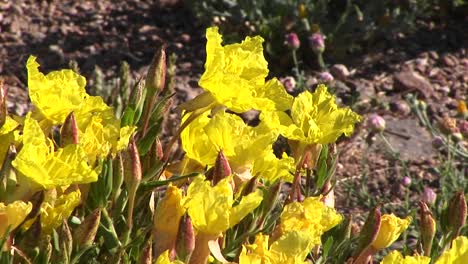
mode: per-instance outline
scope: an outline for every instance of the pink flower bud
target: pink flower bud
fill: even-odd
[[[437,149],[441,148],[444,144],[444,142],[443,138],[439,136],[435,136],[432,140],[432,146]]]
[[[410,177],[404,176],[401,182],[401,184],[406,187],[407,187],[411,185],[411,181],[412,182]]]
[[[458,127],[460,131],[460,132],[464,137],[468,137],[468,122],[467,120],[463,120],[459,122]]]
[[[369,129],[373,132],[381,132],[385,129],[386,123],[384,118],[377,114],[373,114],[368,118],[367,123],[367,125]]]
[[[318,54],[319,53],[323,53],[325,49],[325,47],[324,36],[320,33],[314,33],[313,35],[309,37],[309,42],[310,46],[314,52],[314,53]]]
[[[320,81],[324,83],[328,83],[334,80],[334,79],[333,75],[326,71],[327,72],[321,72],[319,76]]]
[[[422,201],[429,205],[433,205],[435,203],[437,196],[437,195],[432,189],[428,187],[424,187],[424,188],[422,196]]]
[[[291,49],[295,50],[299,48],[300,46],[300,41],[296,33],[293,32],[293,33],[286,34],[285,38],[286,40],[286,45]]]
[[[280,80],[283,85],[288,92],[293,92],[296,86],[296,82],[294,78],[292,76],[288,76],[281,79]]]

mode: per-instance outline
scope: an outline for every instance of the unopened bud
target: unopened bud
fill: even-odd
[[[432,146],[436,149],[438,149],[444,146],[444,139],[440,136],[434,136],[434,138],[432,140]]]
[[[422,254],[425,256],[430,256],[433,241],[436,231],[436,223],[431,212],[428,207],[426,203],[422,202],[420,202],[420,222],[421,238],[422,250],[423,250]]]
[[[145,83],[147,91],[147,97],[150,101],[156,93],[163,90],[165,86],[166,76],[166,59],[165,44],[158,49],[153,58],[147,73],[147,75]]]
[[[410,186],[412,181],[410,177],[406,176],[401,180],[401,184],[405,187],[409,187]]]
[[[291,49],[295,50],[299,48],[300,46],[300,42],[298,37],[296,33],[293,32],[288,34],[285,37],[285,42],[287,46]]]
[[[385,128],[386,127],[386,123],[384,118],[377,114],[373,114],[369,116],[367,123],[368,128],[373,132],[376,133],[382,132]]]
[[[367,259],[365,249],[371,246],[376,239],[380,229],[381,223],[381,216],[380,207],[375,207],[377,208],[372,209],[367,218],[367,219],[360,232],[358,245],[354,253],[355,259]]]
[[[459,234],[462,227],[465,225],[467,213],[467,205],[464,193],[463,191],[458,191],[452,198],[449,203],[448,210],[448,221],[449,229],[452,235],[452,239],[456,238]]]
[[[70,144],[78,144],[79,142],[79,138],[78,127],[74,112],[71,112],[66,118],[61,128],[60,134],[61,138],[61,146],[63,147]]]
[[[437,196],[437,195],[432,189],[428,187],[424,187],[423,193],[422,196],[422,201],[427,204],[429,205],[433,205],[435,203]]]
[[[298,14],[300,18],[307,18],[307,10],[305,4],[301,3],[298,7]]]
[[[160,141],[159,137],[156,137],[155,144],[157,158],[160,160],[163,160],[164,156],[164,153],[161,141]]]
[[[176,243],[176,252],[178,258],[184,261],[189,259],[195,247],[195,233],[193,225],[190,217],[186,212],[180,219]]]
[[[227,159],[222,150],[221,149],[218,153],[215,164],[213,172],[213,177],[212,182],[213,180],[213,186],[223,179],[231,175],[232,173],[231,168]]]
[[[313,35],[309,37],[309,43],[314,53],[319,54],[323,53],[325,49],[325,47],[324,36],[320,33],[314,33]]]
[[[130,230],[133,223],[133,214],[134,204],[136,193],[142,178],[142,171],[139,153],[134,137],[131,137],[127,150],[123,151],[122,156],[124,177],[124,181],[127,187],[129,194],[128,203],[128,207],[127,224]]]
[[[96,208],[91,214],[87,216],[77,229],[73,232],[73,240],[78,246],[83,247],[88,246],[92,244],[94,240],[100,223],[101,213],[101,208]]]
[[[7,115],[8,115],[7,108],[7,102],[6,104],[7,96],[7,91],[4,85],[4,83],[3,79],[0,79],[0,128],[5,124]]]

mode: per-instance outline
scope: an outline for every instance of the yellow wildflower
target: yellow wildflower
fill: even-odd
[[[46,235],[52,233],[52,230],[58,228],[62,224],[64,220],[68,218],[76,207],[80,204],[81,200],[81,193],[78,188],[77,190],[69,193],[61,195],[56,199],[50,197],[46,197],[46,199],[41,206],[41,211],[40,215],[42,231],[42,234]]]
[[[5,203],[0,203],[0,238],[2,238],[6,235],[7,227],[11,231],[20,225],[31,211],[32,209],[32,205],[30,202],[26,203],[21,201],[16,201],[12,203],[7,205],[3,204]]]
[[[341,222],[342,216],[336,213],[335,209],[327,206],[323,204],[319,197],[308,197],[301,203],[296,201],[285,206],[281,216],[281,230],[286,231],[290,231],[294,230],[299,231],[306,232],[314,245],[318,245],[322,242],[320,239],[323,233],[329,230]]]
[[[83,149],[78,145],[71,144],[59,149],[54,152],[54,146],[51,140],[46,138],[37,121],[31,118],[30,112],[26,117],[23,132],[23,146],[18,154],[12,164],[16,169],[28,178],[46,189],[77,183],[88,183],[96,181],[98,176],[97,172],[90,167],[87,163],[86,155]]]
[[[188,213],[192,220],[193,225],[198,233],[207,234],[217,236],[238,223],[248,214],[258,207],[262,200],[262,192],[258,190],[243,197],[239,204],[233,207],[234,200],[233,197],[233,191],[229,183],[230,177],[223,179],[214,187],[210,186],[210,182],[205,180],[203,175],[195,178],[188,188],[187,195],[187,201],[185,205],[188,209]]]
[[[155,243],[156,255],[159,255],[160,253],[173,248],[176,241],[180,219],[186,210],[183,206],[184,200],[182,194],[182,190],[170,184],[163,199],[159,203],[154,216],[154,237],[156,237]]]
[[[185,264],[181,261],[177,260],[171,261],[169,255],[169,251],[166,250],[166,251],[161,254],[157,259],[155,263],[156,264]]]
[[[353,132],[355,123],[360,121],[361,117],[348,108],[339,108],[335,102],[335,97],[328,92],[326,85],[319,85],[313,94],[307,91],[302,93],[294,99],[291,111],[291,117],[281,112],[271,113],[264,115],[263,119],[274,127],[278,127],[283,135],[289,139],[299,141],[307,145],[319,143],[324,144],[335,142],[340,135],[344,134],[348,137]]]
[[[200,79],[199,84],[206,92],[187,105],[200,103],[199,108],[206,106],[214,102],[221,105],[224,105],[231,110],[238,113],[247,111],[251,109],[264,110],[285,110],[289,108],[292,102],[292,98],[277,79],[273,79],[265,83],[265,79],[268,74],[268,64],[264,57],[262,44],[264,40],[260,36],[250,37],[246,37],[244,41],[230,45],[222,46],[222,37],[218,32],[218,27],[211,27],[206,30],[207,43],[206,48],[207,57],[205,65],[205,71]],[[188,109],[193,107],[184,107]]]
[[[405,219],[401,219],[392,214],[386,214],[381,217],[381,225],[379,231],[375,240],[372,245],[376,250],[382,249],[388,247],[398,239],[402,232],[406,230],[411,222],[411,216]]]
[[[460,236],[458,237],[452,241],[452,245],[450,249],[444,252],[435,263],[436,264],[463,264],[468,263],[468,238],[464,236]]]
[[[403,256],[400,252],[395,250],[390,253],[386,256],[384,258],[380,263],[383,264],[429,264],[431,259],[429,257],[423,256]]]
[[[239,257],[239,264],[260,264],[264,263],[275,264],[298,264],[309,263],[304,260],[314,246],[307,234],[308,233],[297,231],[290,231],[283,235],[279,239],[268,246],[269,241],[269,237],[265,235],[259,234],[256,236],[254,244],[243,247],[241,254]]]
[[[281,179],[287,182],[293,182],[293,173],[295,169],[295,163],[294,158],[288,156],[284,153],[282,158],[278,159],[275,155],[272,150],[268,153],[264,154],[262,158],[259,158],[254,161],[252,171],[252,175],[258,175],[262,178],[271,182],[275,182],[277,179]]]
[[[15,131],[19,124],[13,119],[9,116],[6,116],[6,119],[4,124],[0,129],[0,165],[1,167],[3,163],[6,155],[11,144],[15,143],[19,140],[19,136],[17,131]]]
[[[273,152],[271,146],[278,136],[274,131],[263,125],[255,127],[248,126],[241,118],[235,115],[221,111],[209,120],[207,113],[200,116],[187,127],[181,134],[182,145],[189,158],[196,160],[201,164],[210,166],[214,165],[218,152],[222,150],[228,161],[233,171],[238,175],[250,175],[251,170],[254,166],[254,162],[261,157]]]
[[[120,121],[114,115],[113,108],[106,105],[100,96],[90,96],[85,92],[86,79],[82,76],[70,70],[53,71],[45,75],[38,70],[39,65],[36,61],[36,57],[30,56],[27,63],[28,75],[28,84],[31,101],[39,112],[41,118],[54,124],[62,124],[70,112],[74,112],[78,124],[80,142],[93,164],[97,156],[104,156],[111,152],[114,154],[118,151],[124,149],[128,144],[129,139],[135,128],[125,127],[120,129]]]

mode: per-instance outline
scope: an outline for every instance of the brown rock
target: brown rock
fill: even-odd
[[[334,64],[330,69],[330,73],[338,79],[341,80],[345,80],[350,74],[350,73],[346,66],[342,64]]]
[[[394,74],[394,91],[401,91],[406,93],[408,92],[417,91],[426,98],[429,98],[433,92],[433,88],[430,82],[425,79],[424,77],[417,73],[412,71],[405,71]]]

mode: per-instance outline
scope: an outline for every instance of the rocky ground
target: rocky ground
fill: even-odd
[[[108,1],[74,1],[68,0],[32,1],[23,0],[11,1],[0,1],[0,74],[9,90],[9,110],[22,115],[28,107],[25,62],[30,54],[37,55],[43,72],[68,67],[69,60],[76,60],[83,75],[92,82],[95,65],[100,67],[107,78],[116,73],[122,60],[129,62],[135,79],[143,76],[155,50],[163,43],[167,43],[168,54],[177,53],[176,99],[182,101],[193,98],[201,91],[196,82],[203,70],[205,51],[204,28],[196,23],[190,13],[180,1],[152,1],[148,0]],[[431,135],[422,127],[403,99],[405,94],[412,93],[427,102],[430,116],[435,120],[444,116],[455,116],[458,101],[467,101],[468,81],[468,32],[466,28],[468,20],[438,24],[421,23],[420,30],[411,35],[398,34],[393,39],[371,49],[365,55],[355,56],[346,61],[336,62],[345,65],[346,70],[339,66],[332,67],[335,80],[330,85],[335,87],[339,97],[344,98],[351,92],[357,93],[357,101],[353,102],[364,116],[377,111],[388,122],[386,136],[396,152],[407,162],[411,176],[437,189],[439,175],[433,169],[437,164],[436,153],[431,146]],[[341,154],[337,170],[338,206],[341,211],[359,210],[358,200],[348,199],[346,184],[352,182],[357,186],[365,186],[375,197],[386,197],[396,203],[400,203],[404,191],[399,181],[402,171],[401,163],[390,157],[384,143],[377,139],[370,146],[366,126],[361,124],[353,137],[340,143]],[[316,72],[307,72],[309,82],[313,82]],[[416,198],[420,190],[414,189],[410,194]]]

